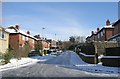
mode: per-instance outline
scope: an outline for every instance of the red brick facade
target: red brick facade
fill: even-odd
[[[105,26],[101,29],[97,28],[97,32],[95,34],[93,30],[92,32],[92,35],[86,38],[87,43],[88,42],[99,41],[106,41],[114,35],[114,26],[113,28],[110,24],[110,21],[108,19],[106,22],[106,26]]]
[[[31,48],[34,49],[35,47],[35,40],[36,42],[35,38],[30,35],[30,31],[29,33],[27,32],[28,33],[23,33],[19,31],[20,29],[20,28],[17,24],[16,27],[11,27],[10,26],[9,31],[14,30],[16,31],[10,33],[10,40],[9,38],[10,45],[9,43],[10,48],[15,49],[19,49],[19,47],[24,47],[25,43],[28,42]]]
[[[50,49],[50,43],[45,40],[42,40],[42,48],[45,49]]]
[[[41,48],[41,50],[49,50],[50,48],[51,43],[46,39],[40,37],[40,35],[36,35],[34,36],[37,40],[37,44],[38,42],[39,46],[43,46]]]
[[[119,34],[120,32],[120,18],[114,25],[113,23],[114,31],[114,35]]]

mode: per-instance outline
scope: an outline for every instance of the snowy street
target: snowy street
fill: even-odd
[[[45,56],[41,57],[37,56],[39,57],[33,57],[29,60],[31,60],[31,64],[25,65],[20,67],[7,70],[3,70],[2,73],[2,77],[116,77],[116,78],[120,75],[118,75],[120,72],[117,70],[120,70],[120,68],[110,67],[105,67],[100,64],[97,65],[91,64],[86,63],[82,61],[76,53],[71,51],[66,51],[68,52],[64,52],[60,55],[55,57],[50,55]]]

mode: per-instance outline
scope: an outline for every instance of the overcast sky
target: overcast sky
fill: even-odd
[[[10,25],[18,24],[22,27],[20,27],[23,31],[27,30],[31,31],[31,34],[34,35],[39,33],[41,35],[48,38],[63,40],[68,40],[70,36],[75,36],[73,35],[82,36],[86,36],[90,35],[91,31],[96,29],[98,27],[102,28],[105,24],[105,22],[108,18],[111,22],[111,23],[116,21],[118,18],[118,3],[116,2],[4,2],[2,8],[3,17],[3,21],[2,25],[3,27],[7,27]],[[43,26],[46,29],[42,30]],[[6,1],[8,0],[4,0]],[[56,33],[56,37],[55,35]]]

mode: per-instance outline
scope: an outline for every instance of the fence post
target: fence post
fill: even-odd
[[[95,52],[94,63],[97,64],[98,54],[97,49],[97,45],[94,41]]]

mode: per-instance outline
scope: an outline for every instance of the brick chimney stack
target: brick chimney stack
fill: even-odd
[[[18,24],[16,25],[15,26],[15,27],[18,31],[20,28],[20,26]]]
[[[28,30],[27,33],[28,34],[30,35],[30,32]]]
[[[109,18],[106,22],[106,26],[109,26],[110,24]]]
[[[97,28],[97,32],[101,29]]]

